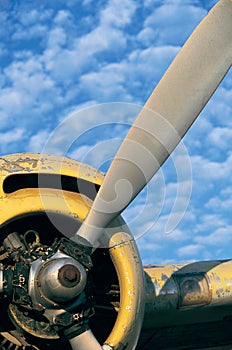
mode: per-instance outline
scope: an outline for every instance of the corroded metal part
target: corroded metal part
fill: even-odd
[[[33,335],[33,336],[42,338],[47,339],[58,339],[59,337],[55,328],[51,326],[49,322],[45,319],[41,321],[42,320],[37,320],[32,318],[27,312],[22,313],[15,304],[10,304],[9,307],[9,312],[10,316],[19,327],[24,331]]]
[[[35,303],[40,303],[45,306],[52,306],[60,303],[61,302],[67,302],[73,299],[79,295],[83,290],[86,284],[87,278],[86,271],[80,263],[74,259],[58,252],[50,259],[44,263],[40,261],[41,264],[37,264],[36,260],[32,265],[36,262],[37,266],[35,270],[32,267],[29,279],[30,292],[33,298]],[[65,269],[66,271],[65,277],[69,271],[76,273],[74,274],[79,276],[79,280],[76,279],[71,281],[64,278],[60,279],[60,271],[64,271]]]
[[[62,286],[67,287],[65,288],[70,288],[74,287],[79,284],[79,283],[81,279],[81,275],[80,270],[76,268],[77,267],[71,264],[67,264],[65,265],[59,269],[58,274],[58,279]]]
[[[23,243],[18,237],[17,233],[13,232],[14,233],[10,233],[5,239],[4,238],[3,245],[7,251],[10,251],[20,249],[25,249],[25,245]]]

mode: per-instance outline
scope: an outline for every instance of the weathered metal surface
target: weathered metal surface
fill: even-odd
[[[74,266],[70,264],[66,264],[68,265],[65,265],[59,270],[58,275],[58,279],[63,287],[71,288],[79,284],[81,278],[81,274],[79,270]]]
[[[211,292],[207,278],[204,273],[188,274],[189,273],[181,275],[173,275],[173,278],[178,286],[179,294],[178,307],[179,309],[189,307],[193,307],[206,305],[210,303],[212,298]]]
[[[55,188],[48,188],[44,182],[44,177],[39,178],[45,174],[50,175],[66,176],[77,181],[79,179],[87,182],[81,183],[81,187],[89,184],[89,187],[101,184],[103,179],[102,173],[88,166],[73,160],[61,157],[27,153],[29,154],[22,154],[12,155],[0,158],[0,225],[20,215],[36,212],[45,211],[49,211],[70,216],[75,219],[84,220],[91,205],[91,202],[87,196],[83,195],[84,191],[81,194],[66,190],[62,190],[62,186],[60,186],[59,191]],[[31,188],[31,184],[23,181],[24,177],[19,178],[23,182],[16,186],[17,190],[8,191],[4,191],[4,184],[8,181],[11,176],[24,175],[39,174],[37,179],[36,188]],[[12,187],[14,184],[14,180],[12,180]]]
[[[146,295],[145,313],[143,326],[137,350],[146,350],[155,348],[160,349],[202,349],[206,347],[214,349],[226,349],[232,347],[232,336],[231,332],[232,322],[232,260],[224,261],[211,261],[177,264],[149,266],[144,267],[146,281],[145,285]],[[220,348],[217,344],[221,344]]]
[[[155,266],[148,266],[144,268],[146,280],[146,307],[144,324],[149,327],[156,326],[160,326],[172,324],[179,324],[186,321],[185,316],[193,315],[187,319],[187,323],[196,322],[196,321],[203,322],[209,318],[217,319],[217,314],[219,319],[226,316],[223,308],[220,316],[220,312],[208,313],[208,309],[218,306],[223,306],[225,307],[232,306],[232,260],[224,261],[212,261]],[[169,315],[169,320],[165,320],[165,316]]]
[[[230,260],[228,261],[223,261],[208,272],[207,274],[211,288],[212,292],[212,305],[223,305],[232,304],[232,261]]]
[[[118,232],[111,238],[110,247],[110,255],[118,276],[120,288],[120,307],[116,322],[111,333],[105,342],[103,349],[110,349],[110,348],[119,350],[126,349],[133,349],[137,342],[142,324],[144,311],[144,283],[142,266],[137,248],[133,238],[128,233]]]
[[[178,290],[177,286],[175,282],[171,277],[173,273],[179,268],[178,265],[160,265],[162,266],[145,267],[145,278],[146,308],[145,307],[146,313],[154,313],[158,311],[167,310],[172,310],[177,308],[178,302]]]
[[[25,331],[37,337],[39,336],[39,337],[47,339],[54,339],[59,338],[59,336],[56,329],[47,322],[46,319],[42,320],[41,319],[37,320],[31,317],[29,313],[25,312],[23,313],[18,309],[17,305],[11,304],[10,303],[9,310],[9,314],[12,319],[17,322],[18,325]]]
[[[5,177],[16,173],[21,174],[32,173],[61,174],[75,177],[76,178],[84,179],[90,182],[95,183],[101,185],[103,178],[103,173],[89,166],[71,159],[52,155],[41,154],[31,153],[21,153],[23,154],[7,155],[9,156],[0,157],[0,172],[1,184]]]

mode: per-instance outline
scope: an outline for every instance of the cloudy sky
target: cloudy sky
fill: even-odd
[[[216,1],[194,0],[58,0],[35,1],[23,0],[0,0],[0,70],[0,155],[23,152],[51,152],[75,158],[105,171],[127,131],[142,106],[185,41],[196,26]],[[137,240],[144,263],[158,263],[190,260],[231,258],[232,238],[232,151],[230,141],[232,134],[232,72],[230,71],[201,115],[172,157],[149,185],[127,210],[124,215]]]

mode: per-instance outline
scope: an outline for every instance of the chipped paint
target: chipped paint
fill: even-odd
[[[184,308],[191,308],[210,304],[212,297],[210,288],[207,277],[206,273],[201,273],[189,273],[185,274],[175,275],[173,277],[178,285],[179,293],[179,300],[178,307],[179,309]]]
[[[146,295],[145,312],[145,319],[149,319],[151,324],[153,322],[159,323],[156,318],[158,311],[159,315],[172,312],[174,322],[179,317],[177,314],[186,310],[195,310],[195,315],[197,315],[197,310],[203,307],[208,309],[218,305],[225,306],[232,305],[232,260],[215,261],[188,263],[173,265],[164,265],[146,266],[144,269],[146,279],[145,288]]]
[[[48,173],[53,173],[63,175],[72,176],[78,178],[83,179],[96,184],[101,185],[104,177],[103,173],[89,166],[73,160],[67,158],[56,156],[50,155],[46,155],[31,153],[27,153],[23,154],[19,154],[2,157],[0,157],[0,177],[2,182],[7,175],[14,173],[26,173],[30,172],[39,173],[43,172]]]
[[[66,191],[62,191],[51,189],[23,188],[9,194],[4,192],[3,185],[6,179],[13,174],[26,174],[30,173],[39,174],[43,173],[63,175],[85,180],[96,185],[100,185],[103,180],[103,174],[95,169],[73,160],[51,155],[45,155],[29,153],[17,154],[4,157],[0,157],[0,218],[0,225],[16,216],[37,211],[49,211],[58,212],[62,214],[67,215],[75,219],[84,220],[88,212],[91,202],[87,197],[79,194]]]

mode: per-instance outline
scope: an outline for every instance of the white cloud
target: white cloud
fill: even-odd
[[[153,32],[153,36],[156,40],[156,45],[165,43],[171,45],[182,45],[191,33],[196,26],[207,12],[201,8],[186,4],[187,3],[183,4],[183,2],[179,3],[175,1],[174,3],[165,4],[159,7],[156,7],[154,11],[151,15],[147,17],[144,23],[144,27],[143,31],[148,28],[150,29],[149,37],[150,35],[150,43],[152,43],[152,38],[151,31]],[[140,35],[144,36],[144,32]]]
[[[202,152],[203,147],[204,149],[204,153],[208,154],[210,152],[210,148],[208,142],[208,137],[210,133],[213,129],[213,123],[207,119],[207,115],[203,111],[202,113],[194,123],[184,138],[184,140],[185,144],[189,151],[193,156],[196,152],[196,154],[201,154]],[[215,147],[212,148],[215,150]]]
[[[23,95],[20,91],[16,91],[13,89],[3,89],[0,94],[1,98],[0,99],[0,108],[8,115],[15,115],[15,113],[19,112],[23,112],[23,107],[27,102],[27,97]]]
[[[40,151],[46,142],[45,151],[72,156],[89,162],[97,167],[113,156],[113,148],[107,142],[108,138],[124,136],[124,129],[119,125],[117,130],[109,127],[110,122],[131,123],[139,112],[140,107],[124,103],[85,108],[89,105],[100,102],[121,101],[143,103],[151,92],[178,51],[186,37],[211,5],[212,0],[203,6],[199,0],[176,0],[117,1],[92,2],[87,0],[82,4],[70,0],[57,3],[54,7],[40,2],[31,8],[25,3],[15,11],[13,5],[9,9],[9,14],[0,14],[2,27],[0,52],[2,65],[0,80],[0,106],[1,152]],[[186,203],[186,195],[189,184],[184,176],[178,179],[182,186],[179,195],[179,205],[172,210],[177,194],[178,186],[175,166],[167,163],[154,182],[128,209],[125,215],[136,236],[147,233],[137,241],[146,262],[178,260],[186,257],[195,258],[207,258],[207,246],[215,248],[211,258],[226,256],[228,247],[218,238],[224,235],[230,240],[229,231],[232,224],[230,209],[232,201],[232,184],[231,180],[232,156],[230,150],[232,101],[232,72],[228,73],[227,79],[223,82],[210,103],[185,139],[192,157],[193,177],[194,186],[189,208],[178,227],[169,235],[165,234],[166,225],[170,216],[176,221]],[[177,156],[176,162],[186,172],[185,162]]]
[[[46,35],[48,29],[47,26],[39,24],[36,24],[28,28],[24,28],[20,26],[16,27],[16,29],[12,37],[13,40],[28,40],[32,39],[35,40],[35,38],[42,37]]]
[[[91,55],[95,54],[104,50],[108,51],[116,51],[119,46],[121,50],[126,44],[126,39],[122,32],[116,29],[100,26],[95,29],[89,33],[77,40],[76,52],[83,55],[84,53],[85,58],[89,58]]]
[[[147,7],[152,7],[154,10],[154,8],[162,3],[162,0],[144,0],[144,6]]]
[[[15,61],[4,70],[6,83],[0,91],[0,108],[3,114],[7,115],[8,125],[8,129],[15,125],[15,122],[20,125],[29,127],[33,125],[36,127],[40,127],[44,128],[44,124],[48,120],[47,115],[54,107],[54,98],[56,98],[55,102],[58,108],[60,100],[60,91],[55,85],[53,80],[48,77],[44,72],[40,62],[34,56],[29,56],[28,59]]]
[[[0,111],[0,130],[3,130],[7,127],[8,123],[8,116],[6,112],[4,111]]]
[[[43,149],[49,136],[49,132],[45,130],[41,131],[40,131],[36,134],[30,137],[30,139],[27,148],[29,152],[35,152],[39,153],[42,152]]]
[[[13,25],[13,32],[10,40],[23,40],[27,41],[33,39],[41,37],[45,37],[48,31],[47,23],[45,24],[52,16],[53,12],[51,9],[42,11],[37,9],[28,9],[22,8],[14,13],[15,17],[15,21]]]
[[[231,101],[232,97],[232,92],[231,85],[232,87],[232,82],[231,77],[230,79],[232,72],[231,68],[228,77],[229,79],[222,82],[222,83],[215,93],[209,104],[206,106],[205,111],[206,111],[208,116],[215,126],[216,123],[218,125],[216,126],[225,127],[231,127],[232,125],[232,117],[231,119],[232,111]],[[227,86],[227,88],[224,87]]]
[[[59,27],[56,27],[50,31],[49,34],[47,42],[48,49],[51,48],[56,51],[55,48],[58,47],[58,53],[61,46],[62,47],[66,42],[66,34],[63,28]]]
[[[155,243],[156,242],[149,242],[147,239],[146,241],[142,243],[143,250],[150,251],[154,252],[154,254],[157,250],[161,250],[162,249],[160,245]],[[139,243],[138,241],[137,243]]]
[[[150,79],[155,76],[159,77],[161,70],[163,73],[171,61],[175,56],[179,50],[179,47],[173,46],[163,45],[165,46],[152,47],[145,49],[141,50],[135,50],[130,53],[129,58],[129,64],[133,64],[133,65],[137,64],[136,70],[137,70],[138,77],[146,78],[147,74],[151,74]]]
[[[120,62],[107,64],[101,67],[96,71],[92,71],[82,75],[80,80],[81,92],[89,94],[91,98],[97,99],[101,101],[133,101],[137,103],[144,103],[149,94],[161,77],[161,72],[165,70],[171,61],[175,56],[179,49],[175,47],[157,47],[133,51]],[[134,92],[135,93],[129,94],[132,87]],[[155,61],[157,65],[153,65]]]
[[[1,154],[17,153],[18,144],[21,144],[25,142],[26,134],[24,129],[19,127],[16,127],[9,131],[0,133],[0,141],[1,139],[0,150]]]
[[[145,27],[147,28],[142,29],[139,33],[137,37],[138,40],[142,45],[149,46],[153,44],[155,44],[157,35],[153,29],[149,27]]]
[[[202,156],[193,156],[191,159],[192,163],[192,167],[194,175],[194,179],[201,180],[201,185],[205,185],[206,184],[210,185],[210,181],[212,183],[213,180],[224,180],[228,178],[229,180],[230,171],[231,173],[232,159],[232,155],[229,154],[224,161],[213,161],[207,159]]]
[[[51,18],[51,16],[53,12],[51,9],[47,10],[45,8],[42,12],[38,9],[27,10],[29,9],[22,10],[22,8],[20,12],[19,10],[16,14],[17,17],[22,25],[26,27],[29,26],[33,25],[36,23],[46,21]]]
[[[73,20],[71,12],[66,10],[59,10],[57,14],[54,19],[54,23],[57,25],[67,24],[65,23],[68,21]]]
[[[103,10],[102,10],[100,19],[103,26],[115,26],[120,28],[130,23],[137,6],[135,1],[127,0],[122,1],[124,2],[119,2],[116,0],[110,0],[108,3],[107,7]]]
[[[194,257],[198,255],[201,251],[203,248],[203,246],[199,244],[191,244],[182,247],[178,249],[178,255],[181,257]]]
[[[232,236],[232,225],[229,225],[225,227],[220,227],[215,230],[215,231],[208,235],[203,236],[196,236],[194,240],[198,243],[200,244],[218,246],[216,247],[221,247],[225,245],[231,244]]]
[[[22,128],[16,128],[12,130],[4,133],[0,133],[0,139],[2,143],[8,144],[13,142],[20,141],[22,138],[25,132],[26,131]]]
[[[215,228],[220,227],[221,227],[225,224],[224,220],[220,217],[220,213],[217,212],[216,214],[208,213],[207,212],[201,216],[196,223],[195,227],[195,231],[200,233],[203,234],[207,233],[207,232],[215,230]]]
[[[0,44],[0,57],[5,58],[3,57],[7,55],[7,49],[5,45],[4,44]],[[2,78],[1,76],[0,85],[1,83]]]
[[[111,162],[114,157],[116,152],[120,145],[123,139],[119,138],[115,138],[111,135],[110,134],[108,140],[103,140],[89,146],[85,145],[79,147],[73,151],[69,154],[69,157],[76,159],[82,162],[90,165],[97,169],[101,169],[104,164],[108,162],[112,163]]]
[[[102,101],[110,101],[108,100],[117,101],[123,100],[128,101],[132,100],[132,96],[129,95],[127,90],[125,86],[125,81],[126,77],[123,73],[124,69],[123,65],[113,64],[108,66],[104,67],[98,72],[93,72],[83,75],[80,80],[81,90],[88,93],[92,98],[97,99],[100,95]]]
[[[220,217],[224,217],[224,221],[225,223],[225,219],[231,212],[232,202],[232,198],[231,194],[227,194],[220,192],[216,195],[210,198],[206,204],[205,207],[207,209],[211,212],[214,213],[218,213],[222,216]],[[226,185],[230,188],[231,188],[231,184]],[[230,218],[228,221],[230,222]]]
[[[100,12],[100,21],[98,25],[84,35],[73,37],[66,48],[62,49],[65,39],[65,30],[61,27],[64,17],[70,16],[70,14],[61,10],[54,21],[57,26],[48,33],[49,37],[48,46],[44,52],[42,59],[45,64],[46,68],[52,76],[57,78],[61,81],[70,80],[75,74],[76,78],[87,66],[91,66],[92,63],[96,64],[95,59],[96,54],[104,52],[109,52],[112,58],[114,53],[121,51],[124,47],[125,49],[127,40],[125,34],[122,30],[117,28],[122,26],[123,24],[127,24],[135,10],[136,7],[134,3],[128,0],[123,3],[123,7],[113,0],[108,3],[107,7]],[[120,17],[114,14],[119,11],[120,13]]]
[[[63,119],[56,129],[52,132],[46,146],[47,153],[66,154],[70,151],[72,145],[77,141],[76,147],[82,139],[88,132],[85,142],[92,145],[97,142],[110,138],[108,134],[103,134],[103,139],[101,132],[99,133],[100,128],[106,128],[110,125],[115,125],[115,123],[127,127],[131,120],[131,114],[133,117],[138,114],[142,107],[131,104],[123,103],[107,103],[105,104],[100,104],[94,105],[72,112],[68,117]]]

